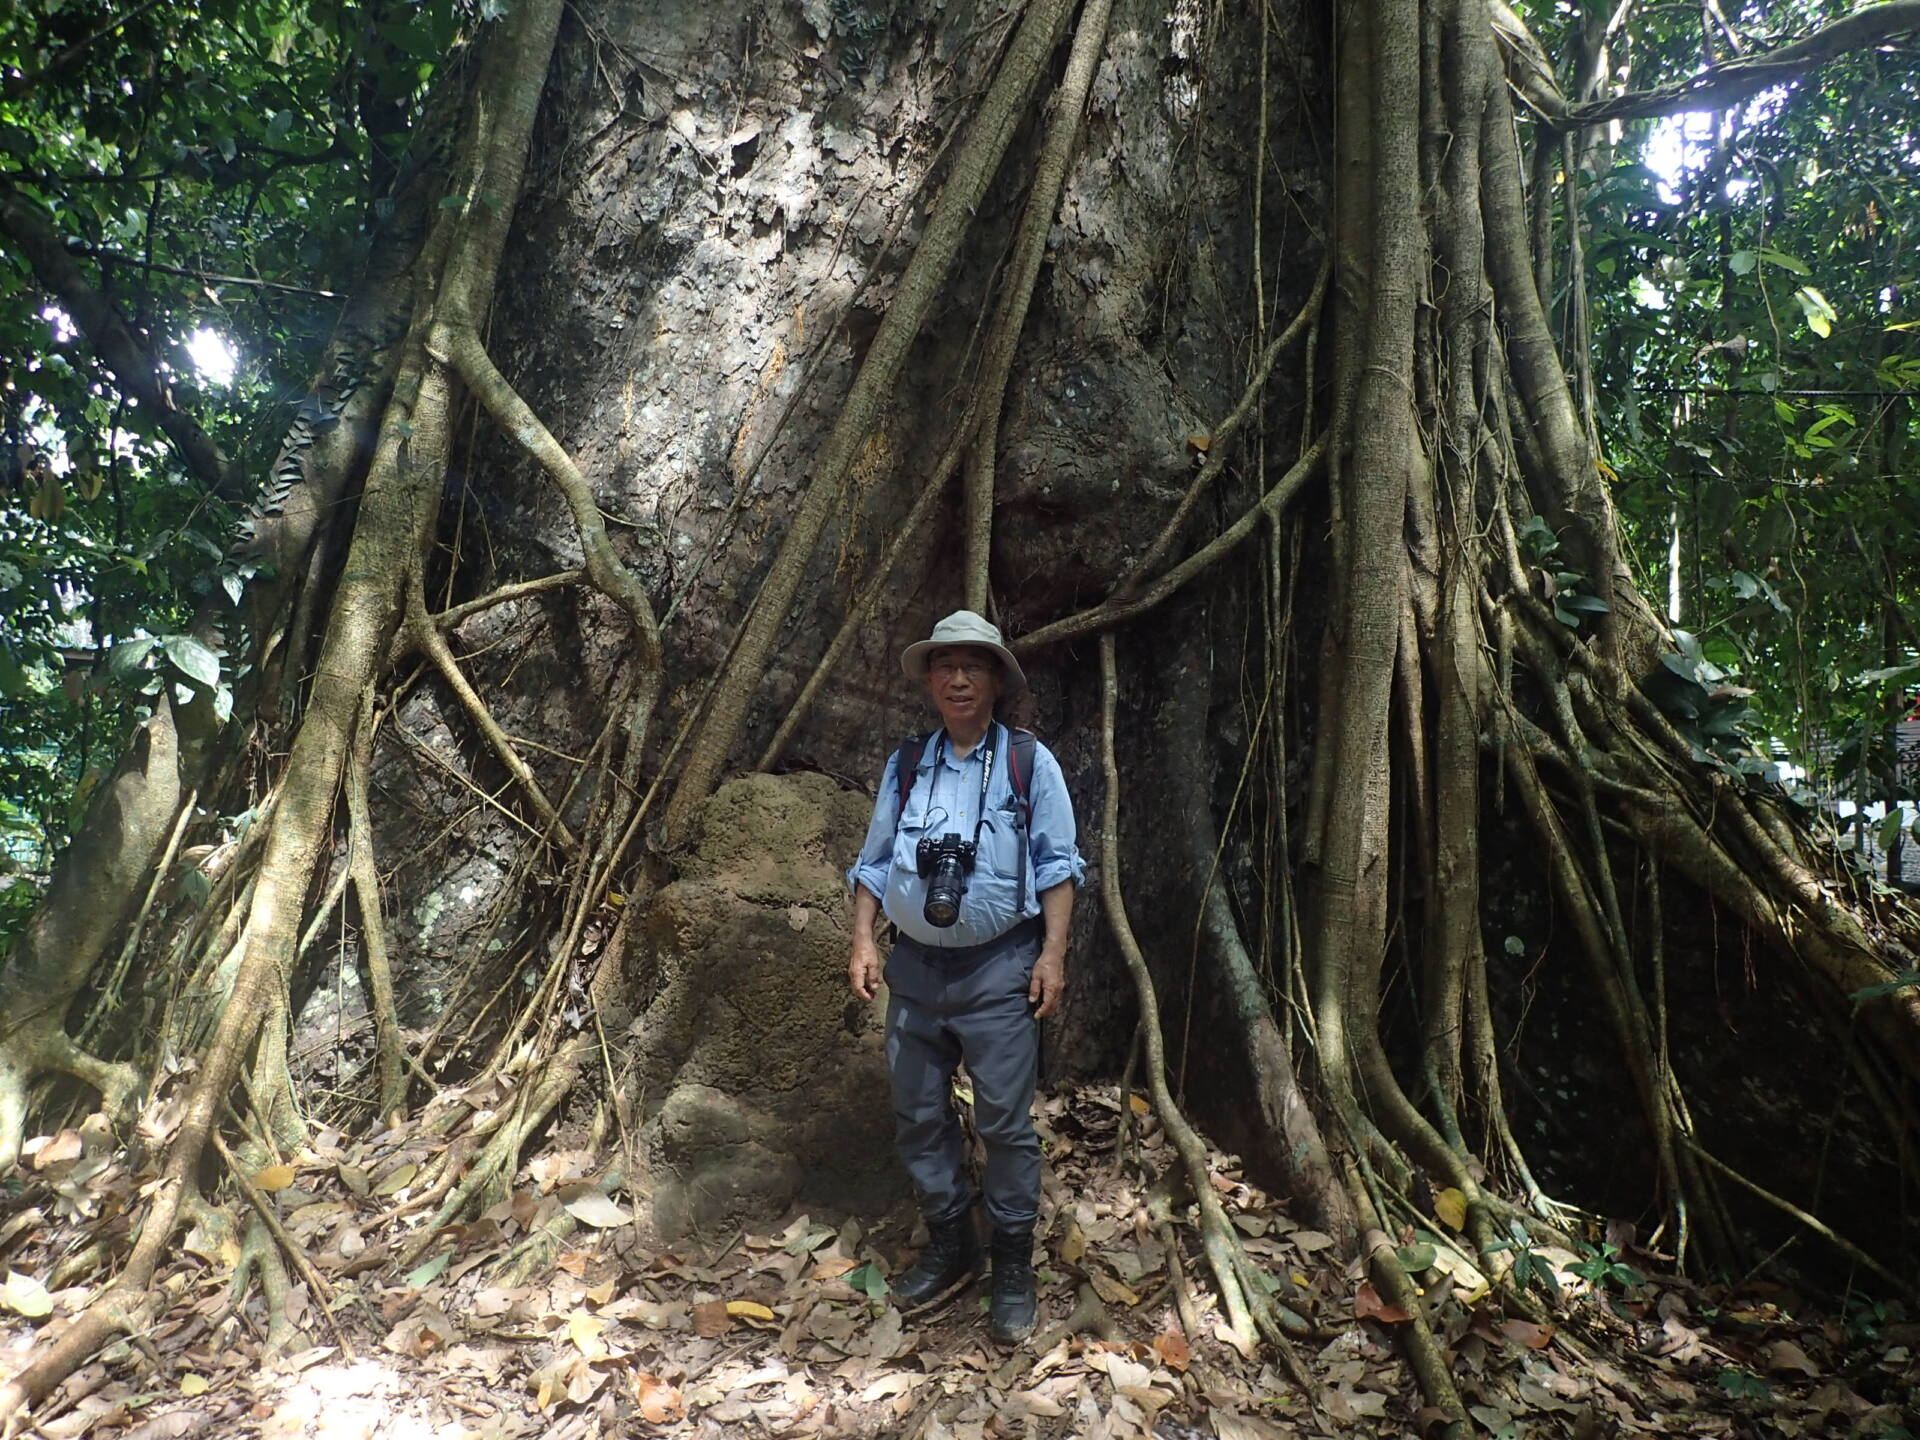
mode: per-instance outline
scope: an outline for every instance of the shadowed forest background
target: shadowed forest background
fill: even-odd
[[[1483,1393],[1474,1335],[1519,1353],[1679,1355],[1721,1433],[1905,1435],[1920,1224],[1920,420],[1919,5],[1215,4],[1198,0],[336,3],[156,0],[119,10],[46,0],[0,12],[0,1234],[8,1349],[0,1412],[55,1423],[103,1388],[352,1338],[424,1362],[448,1325],[578,1256],[583,1293],[543,1313],[567,1364],[534,1372],[540,1424],[698,1426],[707,1353],[628,1364],[602,1333],[771,1324],[791,1360],[806,1320],[772,1292],[706,1327],[728,1251],[764,1230],[858,1319],[859,1396],[761,1423],[772,1433],[927,1434],[975,1423],[885,1301],[884,1270],[911,1246],[875,1013],[848,996],[845,882],[887,753],[928,720],[897,653],[962,604],[997,619],[1034,682],[1020,715],[1061,758],[1095,876],[1078,898],[1065,1008],[1046,1030],[1055,1341],[1086,1332],[1115,1401],[1023,1400],[1030,1434],[1257,1434],[1371,1423],[1504,1434],[1663,1429],[1643,1398],[1508,1410]],[[713,1294],[655,1326],[621,1276],[665,1274],[640,1248]],[[1356,1391],[1339,1334],[1406,1368]],[[1132,1227],[1134,1258],[1098,1283],[1083,1253]],[[1139,1350],[1160,1267],[1170,1348]],[[1042,1393],[992,1361],[988,1393]]]

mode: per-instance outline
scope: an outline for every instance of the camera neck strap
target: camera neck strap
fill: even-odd
[[[997,722],[990,721],[981,743],[983,747],[980,792],[972,841],[976,849],[987,809],[987,802],[996,750],[996,741],[999,728]],[[936,777],[949,737],[943,728],[937,741],[933,761],[933,772]]]

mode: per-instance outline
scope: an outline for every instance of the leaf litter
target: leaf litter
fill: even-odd
[[[512,1194],[474,1221],[441,1227],[410,1265],[435,1200],[415,1193],[452,1142],[415,1123],[356,1140],[328,1131],[249,1177],[331,1295],[317,1296],[290,1270],[283,1318],[301,1338],[270,1354],[266,1302],[257,1286],[236,1305],[229,1292],[251,1213],[228,1189],[216,1193],[156,1284],[170,1302],[139,1342],[116,1342],[40,1406],[30,1432],[49,1440],[233,1436],[280,1440],[663,1436],[841,1436],[897,1439],[1284,1440],[1346,1433],[1422,1436],[1433,1426],[1395,1344],[1410,1316],[1382,1299],[1333,1237],[1298,1224],[1226,1154],[1213,1153],[1210,1178],[1249,1252],[1321,1332],[1304,1350],[1318,1393],[1301,1395],[1264,1352],[1239,1353],[1204,1287],[1191,1293],[1196,1334],[1181,1327],[1174,1286],[1206,1272],[1186,1211],[1177,1211],[1174,1258],[1148,1215],[1148,1193],[1170,1157],[1149,1106],[1111,1086],[1064,1089],[1040,1097],[1037,1121],[1051,1160],[1042,1204],[1041,1335],[1048,1348],[1005,1353],[988,1341],[982,1284],[933,1313],[903,1316],[886,1281],[914,1252],[910,1215],[893,1214],[869,1231],[860,1220],[799,1213],[768,1229],[649,1248],[635,1231],[633,1197],[605,1158],[560,1139],[521,1168]],[[1920,1331],[1892,1304],[1821,1317],[1788,1292],[1756,1282],[1736,1291],[1653,1273],[1600,1293],[1574,1272],[1577,1255],[1537,1249],[1568,1302],[1552,1325],[1504,1312],[1452,1237],[1465,1218],[1457,1192],[1437,1191],[1431,1228],[1405,1227],[1394,1243],[1416,1271],[1476,1431],[1501,1439],[1648,1435],[1899,1436],[1920,1394]],[[73,1321],[125,1250],[160,1146],[116,1152],[97,1123],[31,1141],[0,1218],[0,1380]],[[509,1265],[540,1235],[564,1237],[524,1279]],[[163,1135],[178,1121],[163,1095],[142,1125]],[[1123,1115],[1139,1137],[1126,1165],[1117,1160]],[[1097,1320],[1075,1335],[1056,1333],[1068,1313]]]

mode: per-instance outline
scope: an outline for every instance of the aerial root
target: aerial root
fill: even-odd
[[[1103,708],[1102,741],[1106,792],[1101,834],[1101,886],[1109,923],[1135,984],[1145,1042],[1145,1073],[1153,1105],[1182,1165],[1199,1209],[1201,1241],[1231,1330],[1240,1348],[1250,1350],[1260,1338],[1272,1343],[1292,1379],[1309,1396],[1317,1389],[1287,1337],[1315,1333],[1304,1317],[1271,1301],[1268,1281],[1248,1257],[1212,1186],[1205,1147],[1172,1097],[1167,1080],[1163,1036],[1154,982],[1127,915],[1121,885],[1118,828],[1119,774],[1113,741],[1117,698],[1117,666],[1114,636],[1108,631],[1100,636]]]
[[[994,489],[1001,415],[1012,367],[1058,208],[1067,168],[1108,31],[1112,0],[1087,0],[1075,30],[1065,71],[1052,99],[1052,108],[1013,245],[1005,283],[983,351],[984,358],[976,385],[978,427],[964,489],[964,592],[967,608],[983,615],[988,613]]]
[[[1690,1134],[1682,1138],[1690,1153],[1710,1168],[1763,1201],[1781,1211],[1804,1227],[1827,1241],[1857,1264],[1878,1276],[1909,1299],[1920,1298],[1920,1292],[1911,1279],[1902,1277],[1861,1248],[1836,1232],[1815,1216],[1789,1201],[1767,1190],[1703,1148]]]
[[[1402,1264],[1357,1165],[1348,1167],[1348,1187],[1363,1228],[1363,1250],[1371,1277],[1382,1298],[1411,1317],[1400,1335],[1408,1362],[1425,1399],[1447,1418],[1443,1432],[1448,1440],[1465,1440],[1471,1433],[1464,1405],[1451,1377],[1448,1362],[1434,1336],[1423,1297]]]
[[[361,947],[369,978],[369,996],[376,1041],[377,1107],[381,1120],[391,1122],[404,1108],[407,1090],[405,1066],[391,965],[387,949],[380,881],[374,851],[369,794],[372,749],[376,727],[372,686],[366,690],[347,771],[348,852],[347,871],[353,883],[361,922]]]
[[[421,577],[416,568],[406,596],[406,631],[413,644],[427,656],[502,764],[513,777],[559,846],[570,854],[577,850],[578,843],[513,743],[461,669],[440,627],[435,625],[426,608]]]

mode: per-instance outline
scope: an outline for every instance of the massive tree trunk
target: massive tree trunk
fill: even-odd
[[[1163,1000],[1163,1106],[1184,1100],[1418,1307],[1379,1218],[1413,1172],[1465,1196],[1467,1233],[1489,1271],[1595,1169],[1555,1158],[1595,1120],[1522,1100],[1535,1132],[1514,1129],[1505,1093],[1555,1084],[1517,987],[1541,991],[1608,1116],[1646,1141],[1607,1177],[1603,1203],[1735,1265],[1822,1184],[1756,1139],[1723,1088],[1734,1047],[1704,1003],[1714,956],[1692,916],[1712,912],[1751,956],[1739,1006],[1832,1013],[1833,1031],[1777,1026],[1804,1061],[1768,1079],[1770,1103],[1812,1105],[1818,1066],[1850,1065],[1857,1124],[1825,1192],[1894,1193],[1909,1175],[1920,997],[1895,985],[1911,926],[1825,869],[1780,801],[1686,742],[1638,683],[1672,646],[1618,564],[1612,515],[1534,288],[1520,135],[1483,5],[1215,8],[1191,4],[749,5],[532,0],[487,29],[435,226],[403,267],[406,325],[328,482],[353,484],[310,595],[244,611],[249,644],[280,655],[294,705],[248,707],[216,744],[239,756],[258,726],[291,742],[275,770],[181,760],[157,716],[57,883],[138,889],[258,778],[271,798],[197,915],[177,905],[143,923],[134,964],[178,967],[217,1003],[161,1016],[168,1041],[208,1052],[127,1272],[0,1405],[35,1398],[112,1329],[138,1322],[159,1250],[191,1204],[200,1148],[234,1094],[256,1145],[412,1105],[457,1142],[424,1181],[443,1221],[490,1202],[555,1112],[634,1130],[655,1226],[807,1203],[874,1207],[899,1193],[892,1171],[850,1172],[833,1157],[882,1148],[886,1120],[870,1015],[844,1004],[838,884],[883,757],[920,714],[894,656],[938,615],[982,594],[1024,651],[1036,726],[1063,761],[1091,855],[1109,838],[1125,884],[1079,902],[1066,1008],[1048,1048],[1055,1076],[1114,1074],[1125,1061],[1138,974]],[[4,985],[55,983],[60,1011],[0,1043],[0,1145],[17,1150],[33,1075],[66,1068],[124,1107],[135,1087],[67,1039],[116,988],[98,973],[128,918],[111,935],[51,936],[11,962]],[[358,1087],[324,1109],[300,1090],[309,1037],[348,1032]],[[1841,1220],[1869,1253],[1892,1206],[1863,1202]],[[1211,1248],[1221,1285],[1264,1293]],[[826,1102],[805,1083],[828,1070],[849,1079]],[[322,927],[352,889],[351,927]],[[1427,1357],[1434,1403],[1458,1407]]]

